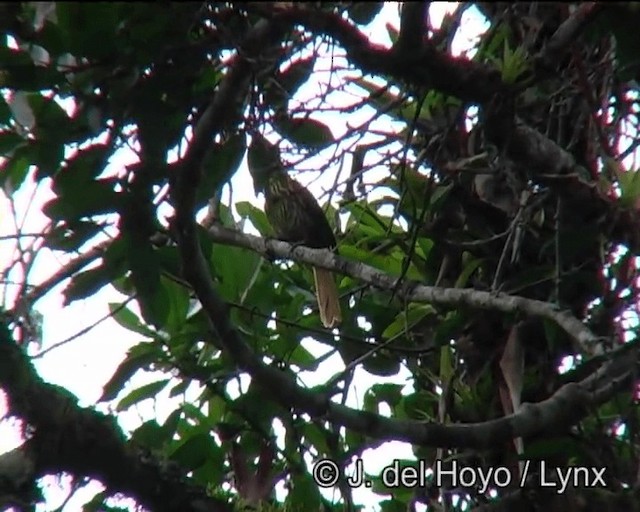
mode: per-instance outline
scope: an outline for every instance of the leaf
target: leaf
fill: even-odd
[[[36,118],[34,114],[32,106],[29,103],[29,96],[32,95],[23,91],[18,91],[11,95],[8,104],[14,119],[19,125],[30,130],[34,128],[36,123]],[[37,96],[41,96],[38,93]]]
[[[16,49],[5,47],[0,47],[0,62],[2,62],[2,73],[0,76],[0,87],[23,93],[37,92],[43,89],[53,89],[56,85],[65,83],[64,75],[52,66],[35,65],[31,55],[26,51],[22,49]],[[2,111],[2,124],[6,124],[6,109],[0,108]],[[31,44],[25,46],[32,48]]]
[[[321,122],[310,118],[299,118],[281,117],[273,121],[274,125],[280,133],[296,145],[311,149],[321,149],[327,147],[335,142],[332,132],[328,126]]]
[[[162,275],[160,285],[164,289],[168,304],[168,313],[165,326],[166,331],[171,335],[178,332],[184,325],[186,321],[190,304],[190,295],[189,288],[174,281]]]
[[[171,459],[178,463],[185,471],[191,471],[201,466],[213,455],[215,455],[213,440],[209,433],[207,431],[196,433],[187,437],[170,455]],[[219,455],[217,458],[222,459]]]
[[[26,145],[17,148],[12,156],[0,165],[0,184],[7,195],[11,195],[21,187],[27,177],[31,164],[31,160],[30,156],[31,150],[30,146]]]
[[[56,4],[56,15],[57,23],[60,28],[69,52],[74,55],[98,59],[106,58],[118,54],[118,42],[121,38],[116,37],[120,21],[120,12],[121,8],[118,4],[106,2],[64,2]],[[79,31],[77,27],[85,27]]]
[[[480,266],[483,262],[483,260],[478,258],[470,258],[470,261],[468,261],[463,270],[456,280],[454,287],[459,288],[463,288],[467,286],[468,281],[471,276]]]
[[[78,220],[70,223],[65,223],[58,226],[51,230],[47,236],[46,241],[47,247],[54,250],[59,250],[67,252],[77,251],[82,245],[91,239],[103,230],[103,226],[92,221],[82,221]]]
[[[287,67],[284,71],[279,73],[274,77],[273,82],[268,84],[265,94],[265,100],[276,110],[285,108],[290,98],[294,96],[299,87],[307,81],[313,71],[316,59],[315,55],[306,58],[297,60]]]
[[[124,267],[121,260],[113,260],[107,259],[105,254],[105,258],[100,266],[75,274],[71,279],[71,281],[64,292],[64,305],[67,306],[76,300],[84,299],[97,293],[100,289],[109,284],[124,272]]]
[[[161,450],[165,444],[170,438],[167,434],[166,429],[159,425],[156,420],[152,419],[144,423],[132,432],[130,442],[134,443],[137,445],[153,450]]]
[[[440,349],[440,379],[443,385],[449,383],[454,374],[454,357],[452,347],[448,345],[443,345]]]
[[[413,124],[416,118],[417,102],[404,99],[402,96],[389,91],[389,85],[378,85],[362,77],[350,78],[350,82],[365,90],[370,93],[368,101],[376,110],[381,111],[399,121],[409,124]],[[431,118],[428,109],[423,106],[417,119],[425,121]]]
[[[400,362],[396,359],[379,352],[376,352],[365,360],[363,363],[363,368],[371,374],[379,376],[390,376],[397,375],[400,369]]]
[[[618,162],[611,158],[607,157],[605,160],[605,167],[609,172],[613,171],[617,177],[621,192],[619,202],[623,208],[635,208],[640,198],[640,170],[629,171],[625,170]]]
[[[328,443],[328,439],[329,435],[326,431],[316,424],[308,422],[301,425],[300,428],[300,434],[318,450],[319,454],[323,455],[331,453]]]
[[[372,208],[370,204],[355,203],[355,202],[345,206],[347,211],[352,214],[355,223],[357,223],[359,228],[362,226],[367,226],[372,229],[371,233],[375,233],[387,237],[388,230],[387,227],[387,222],[380,217]]]
[[[361,249],[351,245],[343,244],[340,247],[340,255],[346,258],[356,260],[374,267],[386,273],[397,277],[402,273],[403,267],[403,257],[402,253],[396,252],[390,255],[377,254],[367,250]],[[417,269],[414,264],[410,264],[406,273],[405,277],[412,280],[422,280],[422,275]]]
[[[14,132],[9,130],[0,131],[0,154],[5,158],[11,155],[16,148],[26,143],[25,139],[21,136]]]
[[[245,133],[240,133],[232,136],[222,143],[215,143],[207,155],[203,163],[203,178],[197,189],[196,196],[196,210],[205,205],[210,198],[219,190],[221,186],[227,182],[238,169],[244,157],[247,147]]]
[[[74,189],[73,192],[67,192],[47,202],[43,207],[43,213],[54,221],[64,220],[69,221],[86,217],[90,217],[101,214],[105,214],[114,212],[118,210],[122,199],[121,195],[114,190],[114,181],[111,179],[104,179],[85,184],[83,188]]]
[[[384,6],[384,2],[377,2],[373,1],[371,2],[354,2],[347,10],[350,18],[356,23],[360,25],[367,25],[372,22],[374,18],[378,15]]]
[[[12,116],[10,108],[4,97],[5,96],[0,95],[0,126],[4,127],[9,125]],[[2,80],[0,76],[0,85]]]
[[[103,402],[112,400],[117,397],[131,377],[140,370],[146,369],[151,363],[156,362],[161,355],[158,345],[147,341],[143,341],[129,349],[125,358],[117,368],[112,376],[103,388],[103,392],[99,400]]]
[[[384,402],[390,406],[392,410],[401,402],[403,397],[401,393],[404,386],[402,385],[390,383],[386,383],[384,384],[375,384],[369,388],[365,394],[365,405],[368,399],[373,399],[377,406],[372,410],[378,411],[377,404]]]
[[[420,420],[423,421],[426,419],[433,419],[433,414],[439,402],[439,396],[432,392],[428,391],[420,391],[406,396],[402,399],[401,406],[407,418]]]
[[[163,390],[171,380],[169,379],[163,379],[142,386],[133,390],[122,399],[119,402],[116,408],[116,412],[121,412],[138,403],[145,400],[155,398],[159,392]]]
[[[400,312],[389,326],[382,332],[382,337],[387,340],[392,339],[403,333],[408,331],[426,317],[436,313],[435,309],[429,304],[418,304],[410,303],[408,308]]]
[[[306,473],[298,473],[292,476],[291,483],[292,486],[286,498],[284,508],[286,510],[294,510],[299,508],[300,504],[304,504],[304,510],[321,510],[321,496],[315,483],[311,476]]]
[[[108,158],[108,146],[104,144],[94,144],[79,151],[65,162],[67,166],[53,177],[52,190],[58,195],[80,195],[86,192],[86,187],[91,187],[92,183],[100,182],[95,179],[103,170]]]
[[[264,212],[249,202],[243,202],[245,201],[236,203],[235,207],[239,215],[244,218],[248,218],[256,229],[259,231],[262,236],[269,237],[274,237],[274,232]]]
[[[151,329],[141,322],[137,315],[132,311],[126,307],[122,307],[122,304],[113,303],[109,303],[109,307],[113,319],[120,325],[126,329],[131,331],[151,338],[155,336],[156,332]]]
[[[144,319],[157,328],[164,325],[169,313],[169,300],[167,291],[160,281],[160,265],[157,253],[149,241],[141,239],[128,233],[122,233],[120,238],[126,248],[126,256],[131,272],[131,278],[136,291],[136,297]]]

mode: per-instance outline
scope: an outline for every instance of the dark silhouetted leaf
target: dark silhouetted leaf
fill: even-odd
[[[308,118],[294,118],[284,117],[276,120],[274,124],[280,133],[291,141],[296,145],[311,149],[321,149],[326,147],[335,142],[333,135],[329,127],[323,123],[314,119]]]

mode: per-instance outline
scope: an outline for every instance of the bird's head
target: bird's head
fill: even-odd
[[[270,142],[260,134],[256,133],[252,135],[251,145],[249,145],[247,158],[248,160],[248,167],[254,183],[254,190],[256,194],[263,192],[268,183],[269,178],[273,173],[283,171],[284,169],[280,157],[280,153],[278,147]]]

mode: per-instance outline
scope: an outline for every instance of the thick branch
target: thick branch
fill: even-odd
[[[0,481],[14,489],[3,489],[19,493],[20,489],[27,488],[26,484],[46,475],[66,472],[76,476],[95,478],[104,484],[111,493],[122,493],[133,498],[144,506],[156,511],[176,512],[181,511],[230,511],[231,507],[224,501],[208,497],[204,489],[191,485],[177,477],[175,471],[138,447],[131,446],[126,442],[123,434],[113,419],[91,409],[78,407],[76,398],[65,389],[43,382],[26,356],[10,337],[5,327],[0,324],[0,387],[8,394],[10,414],[20,418],[29,425],[33,433],[25,443],[14,451],[0,456]]]
[[[404,2],[402,6],[399,36],[395,46],[395,51],[400,53],[420,50],[423,44],[423,38],[426,38],[427,33],[425,20],[428,12],[429,2],[423,1],[414,1],[410,2]]]
[[[576,40],[584,28],[601,12],[604,7],[603,3],[587,2],[579,6],[558,28],[549,40],[540,55],[536,57],[537,62],[543,67],[550,68],[557,62],[560,55],[570,47],[572,43]]]
[[[439,51],[429,45],[423,45],[410,51],[405,51],[404,47],[387,49],[370,41],[357,27],[337,13],[324,11],[303,3],[297,3],[276,12],[278,18],[292,25],[298,24],[318,35],[330,36],[344,48],[350,61],[365,73],[388,75],[420,87],[432,87],[448,94],[470,102],[483,103],[505,88],[498,71],[492,66],[475,62],[462,57],[455,57]],[[254,3],[251,8],[265,17],[274,16],[274,11],[265,4]]]
[[[399,284],[397,279],[361,262],[348,261],[327,250],[318,250],[300,246],[294,247],[287,243],[277,240],[267,240],[214,225],[209,228],[210,237],[215,241],[246,248],[264,255],[273,255],[332,270],[349,276],[382,289],[393,290],[402,298],[409,301],[434,303],[446,306],[469,306],[482,309],[490,309],[506,313],[522,312],[531,316],[546,318],[558,324],[575,341],[578,348],[591,355],[597,349],[600,339],[596,336],[579,320],[567,312],[557,310],[553,304],[517,296],[493,293],[471,289],[447,288],[432,287],[409,281],[404,281]]]

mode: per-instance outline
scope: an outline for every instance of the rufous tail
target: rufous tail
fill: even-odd
[[[333,328],[342,321],[338,290],[334,276],[332,272],[328,270],[314,267],[313,271],[315,283],[315,287],[321,321],[324,327],[329,328]]]

